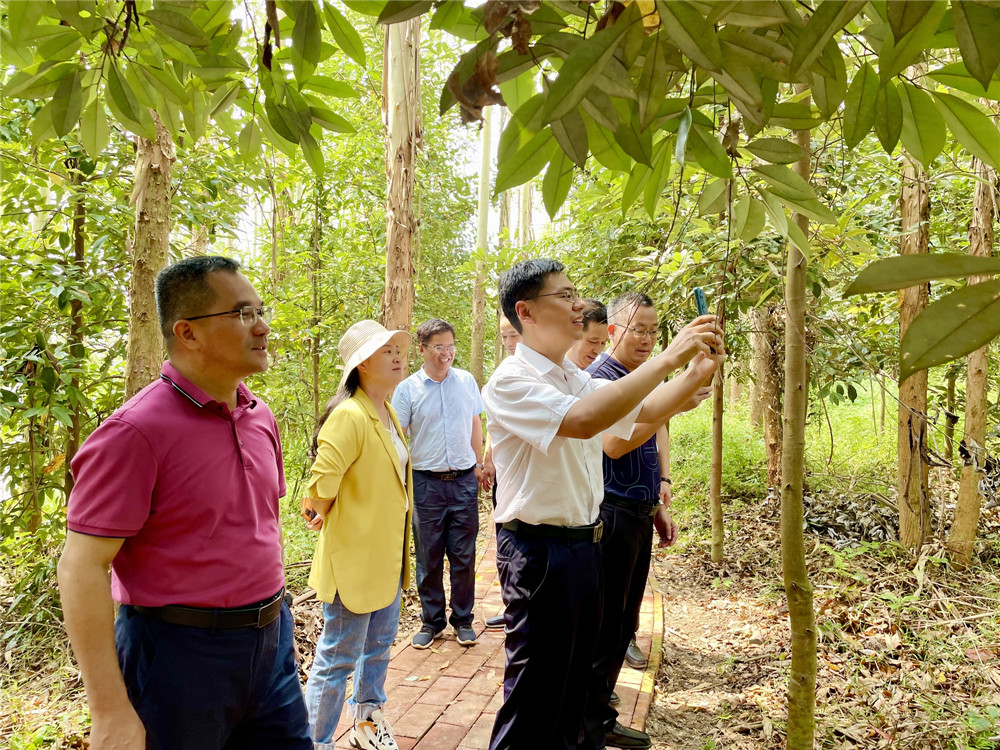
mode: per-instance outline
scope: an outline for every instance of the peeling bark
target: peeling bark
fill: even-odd
[[[480,256],[476,262],[476,275],[473,293],[471,339],[470,370],[481,389],[483,382],[485,324],[485,304],[486,260],[489,252],[488,241],[488,226],[490,203],[490,166],[491,134],[493,115],[493,107],[485,107],[484,112],[484,122],[480,131],[481,143],[481,163],[479,181],[477,241],[477,249]]]

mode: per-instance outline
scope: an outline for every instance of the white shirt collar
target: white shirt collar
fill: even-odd
[[[544,355],[538,352],[522,342],[519,342],[516,346],[516,355],[520,357],[524,362],[535,370],[540,374],[547,374],[560,367],[556,363]],[[570,360],[565,357],[562,363],[562,368],[567,376],[571,378],[578,377],[584,373]]]

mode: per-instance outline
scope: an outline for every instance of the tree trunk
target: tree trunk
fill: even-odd
[[[910,550],[917,551],[929,536],[931,519],[928,489],[928,466],[922,457],[926,434],[927,388],[927,370],[922,370],[906,379],[899,388],[898,431],[898,492],[899,528],[900,542]],[[915,160],[904,153],[905,162],[901,195],[901,255],[927,254],[929,242],[929,196],[926,174]],[[929,294],[929,283],[903,289],[900,293],[900,341],[913,320],[927,305]]]
[[[713,392],[712,396],[713,406],[712,429],[712,452],[710,482],[711,551],[712,562],[721,563],[724,558],[724,524],[721,494],[722,480],[723,434],[723,423],[724,405],[723,401],[724,383],[723,369],[719,368],[712,379]]]
[[[77,284],[81,284],[86,275],[85,259],[85,224],[86,212],[84,201],[83,175],[79,170],[78,159],[71,159],[71,165],[73,186],[73,265]],[[70,315],[68,339],[72,366],[69,388],[73,394],[80,393],[80,373],[82,369],[85,352],[83,333],[82,301],[74,297],[70,304]],[[74,480],[70,467],[73,459],[80,446],[82,406],[77,403],[70,409],[71,424],[66,437],[64,489],[67,500],[74,485]]]
[[[481,166],[479,180],[477,243],[478,257],[476,263],[476,275],[473,293],[471,339],[470,370],[481,389],[483,383],[484,350],[485,328],[485,303],[486,261],[488,254],[488,227],[490,200],[491,133],[493,114],[493,107],[486,107],[484,114],[484,122],[480,131],[481,141]]]
[[[955,514],[948,541],[948,546],[952,560],[959,568],[970,565],[976,537],[980,512],[980,498],[978,484],[981,477],[971,461],[966,461],[962,471]],[[980,452],[985,440],[988,402],[989,343],[967,356],[966,407],[964,429],[964,441],[971,454]],[[978,178],[975,186],[972,222],[969,227],[970,255],[988,257],[992,255],[994,242],[993,224],[996,208],[993,186],[996,182],[996,173],[977,158],[973,162],[973,172]],[[990,277],[970,277],[969,284],[985,282]]]
[[[527,182],[521,186],[519,204],[519,220],[518,224],[519,236],[519,247],[523,247],[528,243],[533,240],[532,223],[532,192],[531,183]]]
[[[783,320],[782,310],[778,305],[767,307],[763,331],[763,363],[762,378],[760,384],[768,480],[768,487],[779,488],[781,484],[782,451],[783,441],[782,408],[782,391],[783,385],[782,360],[779,354],[779,335],[783,330],[787,330],[787,322]]]
[[[385,292],[382,301],[381,322],[389,329],[409,330],[412,322],[414,295],[414,266],[413,248],[416,223],[413,205],[416,152],[421,138],[418,122],[419,92],[419,54],[420,16],[387,27],[383,63],[383,115],[386,132],[387,215]]]
[[[159,376],[163,355],[163,341],[159,326],[155,300],[155,277],[168,263],[171,211],[170,168],[176,157],[172,137],[154,110],[152,114],[156,129],[156,141],[138,137],[133,189],[130,200],[136,211],[134,240],[131,246],[132,270],[129,288],[129,318],[127,359],[125,375],[125,401]]]
[[[788,688],[787,749],[792,750],[813,750],[815,693],[817,659],[812,587],[808,577],[804,548],[803,519],[803,493],[805,453],[805,421],[808,392],[806,369],[806,259],[796,246],[788,244],[785,292],[786,315],[785,336],[785,380],[781,477],[781,543],[783,576],[789,612],[791,636],[791,671]],[[809,181],[809,155],[795,163],[796,174]],[[810,146],[809,131],[795,131],[795,141],[808,152]],[[808,218],[795,214],[793,219],[808,238]],[[804,84],[795,84],[797,93]]]
[[[954,430],[958,420],[956,410],[955,389],[957,377],[957,373],[953,368],[949,368],[946,381],[945,425],[944,429],[945,451],[945,457],[948,461],[952,461],[954,456]],[[972,229],[970,226],[970,234]]]
[[[750,419],[753,426],[763,428],[764,401],[763,396],[763,382],[766,376],[766,365],[767,359],[765,351],[766,342],[765,335],[768,315],[766,307],[755,307],[750,310],[750,341],[751,347],[750,368],[752,376],[750,382]]]
[[[312,381],[311,392],[314,424],[318,423],[320,417],[321,397],[320,377],[321,357],[321,336],[320,331],[322,302],[320,292],[320,282],[322,275],[321,247],[323,230],[323,220],[325,204],[325,189],[321,179],[316,179],[314,187],[314,211],[311,247],[311,264],[309,274],[312,307],[311,311],[309,349],[311,364],[311,377]]]

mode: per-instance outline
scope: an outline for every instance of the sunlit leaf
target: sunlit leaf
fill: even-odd
[[[928,6],[925,12],[915,25],[901,38],[890,37],[886,39],[882,46],[879,57],[879,75],[883,84],[918,60],[928,47],[947,9],[947,3],[942,0],[927,1],[921,0],[922,4]]]
[[[726,189],[727,181],[722,179],[715,179],[708,182],[705,186],[700,195],[697,202],[697,207],[699,214],[703,215],[708,214],[716,214],[725,210],[726,204]]]
[[[902,107],[899,93],[894,83],[888,82],[880,88],[876,97],[874,128],[877,136],[885,151],[890,154],[899,140],[902,126]]]
[[[656,220],[656,212],[659,201],[663,194],[669,181],[672,169],[672,148],[673,136],[671,135],[660,140],[654,147],[653,162],[649,177],[643,189],[644,195],[644,206],[650,219]]]
[[[325,2],[323,8],[327,26],[337,44],[349,57],[363,67],[366,63],[366,56],[364,46],[360,35],[347,18],[330,2]]]
[[[903,145],[925,168],[929,168],[932,161],[943,150],[947,134],[944,120],[928,93],[904,81],[901,85],[902,90],[901,101],[902,116],[900,138]]]
[[[52,100],[52,120],[55,133],[58,138],[65,135],[73,129],[79,119],[82,107],[82,88],[80,84],[80,73],[78,69],[63,78],[58,87]]]
[[[900,383],[915,372],[957,359],[979,348],[1000,334],[1000,279],[994,279],[959,289],[931,303],[911,323],[900,343]]]
[[[996,2],[987,2],[967,0],[954,0],[951,4],[957,42],[965,65],[971,75],[985,88],[991,85],[990,81],[1000,62],[1000,9]]]
[[[494,189],[497,194],[516,186],[524,183],[536,176],[550,160],[554,149],[558,148],[550,128],[545,128],[535,134],[515,152],[504,160],[498,162],[498,167]]]
[[[985,275],[1000,274],[1000,257],[983,257],[960,253],[932,253],[918,255],[896,256],[878,260],[865,267],[843,293],[846,296],[865,293],[897,290],[939,279],[950,278],[963,278],[975,275]]]
[[[866,61],[858,70],[847,92],[845,99],[843,129],[845,143],[848,149],[853,149],[868,133],[874,125],[876,101],[878,93],[878,81],[877,74]]]
[[[566,200],[573,182],[573,163],[561,149],[555,149],[552,158],[549,163],[542,185],[543,202],[550,219],[554,220],[559,209]]]
[[[1000,170],[1000,131],[990,117],[975,105],[949,94],[934,92],[938,108],[952,132],[965,149],[996,170]]]
[[[304,81],[312,75],[319,61],[322,42],[321,33],[321,26],[315,10],[314,0],[300,0],[296,4],[296,16],[292,32],[292,53],[293,73],[297,81]]]
[[[758,236],[765,226],[765,217],[764,208],[760,201],[748,195],[744,195],[733,206],[733,219],[734,225],[733,236],[739,238],[745,242],[750,242]]]
[[[787,164],[796,162],[808,154],[806,150],[794,142],[779,138],[769,137],[755,140],[745,145],[746,149],[758,157],[773,164]]]
[[[80,135],[82,145],[92,160],[96,161],[107,143],[110,133],[110,128],[105,110],[101,99],[96,97],[83,112],[81,119],[81,130]]]
[[[1000,100],[1000,80],[990,79],[988,88],[984,88],[982,84],[971,75],[963,63],[953,63],[931,71],[926,75],[933,80],[964,92],[977,96]]]
[[[682,52],[698,66],[710,70],[718,70],[722,64],[722,55],[715,29],[710,25],[694,5],[686,0],[657,0],[656,5],[663,28]]]
[[[814,62],[823,51],[826,45],[866,4],[865,0],[846,0],[842,2],[823,2],[819,3],[796,40],[790,67],[790,72],[793,79]]]
[[[667,42],[665,33],[661,29],[651,36],[647,45],[645,58],[641,71],[637,88],[639,109],[640,125],[643,129],[648,128],[658,113],[666,93],[667,84],[669,76],[666,50]]]
[[[588,139],[586,126],[578,110],[572,110],[558,120],[552,122],[550,126],[554,136],[563,152],[578,166],[584,166],[588,155]]]
[[[714,175],[728,179],[732,177],[732,166],[728,155],[712,131],[696,123],[690,129],[688,141],[689,152],[702,169]]]
[[[144,12],[144,17],[150,21],[157,29],[181,43],[190,47],[202,47],[209,45],[209,40],[201,29],[187,16],[177,11],[161,8],[153,8]]]
[[[343,81],[338,81],[322,76],[314,75],[303,84],[303,88],[312,90],[328,96],[339,98],[357,98],[361,95],[353,86]]]
[[[623,188],[622,199],[622,212],[624,217],[627,213],[638,197],[649,179],[651,175],[651,168],[647,165],[637,161],[633,166]]]
[[[391,0],[390,2],[386,2],[378,17],[378,23],[383,24],[398,23],[422,14],[434,6],[433,0]]]

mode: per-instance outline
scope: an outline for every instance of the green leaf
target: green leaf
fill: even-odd
[[[328,96],[339,98],[357,98],[360,96],[357,90],[351,85],[345,82],[335,80],[322,76],[314,75],[307,80],[302,86],[302,88],[312,90]]]
[[[193,143],[200,141],[204,134],[208,116],[208,106],[206,94],[200,91],[195,90],[191,92],[191,105],[183,110],[183,117],[186,128]]]
[[[7,9],[7,25],[13,44],[19,46],[24,44],[32,38],[32,33],[45,8],[45,3],[30,0],[10,0],[6,3]]]
[[[619,125],[619,119],[617,111],[610,97],[602,91],[596,88],[592,88],[581,104],[584,111],[588,114],[601,126],[612,132],[617,130]]]
[[[119,121],[130,130],[149,139],[155,138],[155,127],[147,110],[140,105],[134,93],[122,77],[114,63],[109,62],[106,66],[107,91],[109,95],[106,99],[108,106]]]
[[[66,29],[66,30],[49,38],[38,47],[37,54],[38,59],[49,60],[69,60],[75,57],[83,41],[82,35],[75,29]]]
[[[62,137],[71,131],[79,120],[82,107],[82,89],[80,81],[81,76],[78,68],[63,78],[58,87],[52,101],[52,122],[57,137]]]
[[[697,203],[698,213],[702,215],[709,214],[716,214],[725,210],[726,204],[726,189],[727,181],[722,179],[715,179],[708,182],[702,191]]]
[[[596,33],[577,47],[569,56],[564,63],[555,82],[551,86],[543,113],[543,117],[546,122],[551,122],[560,118],[577,107],[581,102],[589,89],[601,75],[603,69],[613,55],[626,29],[624,25],[615,24]]]
[[[871,66],[866,61],[855,75],[846,95],[844,111],[843,131],[846,147],[851,150],[867,135],[874,125],[876,100],[878,93],[878,78]]]
[[[965,278],[971,276],[1000,274],[1000,256],[992,257],[973,256],[963,253],[933,253],[917,255],[896,256],[874,261],[862,270],[857,277],[843,292],[844,296],[866,293],[898,290],[940,279],[951,278]]]
[[[625,216],[645,186],[651,175],[651,168],[647,165],[637,161],[633,166],[623,189],[622,206],[622,215]]]
[[[904,81],[901,85],[903,94],[901,98],[902,116],[900,139],[909,153],[928,169],[936,156],[943,150],[947,134],[944,120],[936,108],[932,99],[926,92]]]
[[[551,129],[545,128],[534,135],[515,152],[506,159],[498,162],[498,167],[494,190],[497,194],[528,181],[538,174],[545,165],[551,158],[553,150],[557,148]]]
[[[1000,334],[1000,278],[959,289],[931,303],[909,326],[900,344],[900,382],[921,370],[955,360],[981,347]]]
[[[272,123],[270,109],[273,105],[266,101],[265,104],[265,112],[268,117],[258,117],[256,121],[268,142],[283,153],[290,158],[294,158],[298,150],[297,141],[290,141],[281,135],[274,127]],[[276,113],[274,117],[280,121],[280,115]]]
[[[176,11],[160,8],[154,8],[144,12],[144,18],[148,20],[160,31],[179,42],[190,47],[203,47],[209,45],[209,40],[204,33],[188,16]]]
[[[499,84],[499,88],[506,104],[511,112],[515,112],[529,99],[536,94],[533,71],[529,73],[523,73]]]
[[[187,106],[190,102],[190,94],[172,72],[143,65],[133,65],[132,67],[137,68],[143,76],[151,85],[162,93],[165,98],[181,106]]]
[[[902,126],[902,108],[900,96],[895,84],[890,81],[881,87],[876,95],[874,128],[877,136],[886,153],[891,153],[899,139]]]
[[[711,24],[723,20],[728,24],[732,24],[749,28],[759,28],[777,26],[786,23],[789,19],[780,3],[769,0],[738,0],[728,3],[714,3],[708,19]]]
[[[378,16],[378,23],[385,24],[398,23],[422,14],[432,8],[434,4],[433,0],[392,0],[384,4],[385,6]]]
[[[29,127],[32,135],[32,145],[37,146],[43,142],[52,138],[55,134],[52,118],[52,102],[50,101],[47,105],[41,108],[34,116]]]
[[[657,206],[668,184],[672,170],[672,147],[673,135],[668,135],[657,142],[654,147],[653,154],[653,162],[649,178],[644,187],[644,206],[650,219],[655,220]]]
[[[310,107],[311,114],[314,122],[324,128],[336,133],[355,133],[356,129],[344,118],[328,109],[320,107]]]
[[[810,106],[803,102],[782,102],[774,105],[770,118],[770,124],[786,128],[790,130],[809,130],[822,122],[822,118],[818,114],[813,112]]]
[[[770,186],[771,191],[781,197],[804,201],[817,199],[817,195],[807,181],[786,166],[780,165],[760,165],[752,167],[753,171],[761,175]]]
[[[645,58],[640,74],[639,82],[637,87],[639,110],[640,126],[644,129],[648,128],[657,115],[665,97],[669,75],[668,61],[666,53],[667,45],[666,34],[660,29],[648,39]]]
[[[551,127],[553,134],[561,148],[576,165],[583,167],[585,163],[589,152],[586,126],[578,110],[572,110],[558,120],[551,123]]]
[[[966,67],[973,77],[985,88],[991,85],[990,81],[1000,62],[1000,9],[995,2],[974,2],[970,0],[953,0],[951,5],[957,43]]]
[[[993,99],[1000,99],[1000,80],[992,79],[989,83],[989,87],[985,89],[969,72],[963,63],[954,63],[931,71],[926,75],[931,79],[948,86],[975,96]]]
[[[796,40],[790,67],[790,72],[793,79],[797,79],[802,72],[815,61],[835,34],[841,30],[867,3],[863,0],[846,0],[842,2],[823,2],[819,3]]]
[[[809,153],[796,143],[780,138],[769,137],[761,138],[746,144],[745,148],[756,156],[773,164],[787,164],[797,162]]]
[[[543,202],[550,219],[554,220],[559,209],[568,196],[573,180],[573,163],[561,149],[556,149],[549,163],[542,185]]]
[[[309,132],[302,132],[300,142],[304,157],[317,177],[322,177],[325,170],[325,164],[322,150],[317,142]]]
[[[42,62],[34,72],[30,69],[16,73],[7,81],[3,89],[3,96],[26,99],[43,99],[51,97],[54,93],[63,77],[77,68],[76,62],[67,62],[55,64],[50,62]]]
[[[894,39],[902,39],[909,31],[915,27],[931,8],[930,2],[887,2],[885,6],[887,19],[893,34]]]
[[[812,96],[822,114],[827,118],[832,117],[838,110],[844,100],[847,88],[847,73],[842,54],[835,41],[831,41],[827,44],[829,48],[822,58],[825,61],[829,60],[829,67],[833,69],[833,76],[828,75],[824,72],[817,72],[812,74]]]
[[[292,53],[293,75],[297,81],[302,82],[309,78],[314,72],[319,61],[322,43],[321,32],[321,26],[315,9],[314,0],[300,0],[296,4],[296,16],[292,32]]]
[[[239,151],[242,159],[245,163],[249,163],[255,159],[259,154],[262,140],[261,132],[254,119],[251,119],[243,129],[240,134],[238,140]]]
[[[901,38],[889,37],[883,43],[879,57],[879,72],[881,81],[885,84],[890,79],[918,60],[931,45],[931,41],[947,9],[947,3],[942,0],[932,2],[920,1],[928,6],[924,14],[912,29]]]
[[[774,40],[734,26],[727,25],[719,31],[719,37],[727,70],[733,64],[741,64],[747,68],[763,76],[786,82],[791,82],[790,65],[792,51],[782,44]]]
[[[526,102],[521,108],[514,112],[504,129],[499,141],[497,152],[497,164],[501,163],[509,158],[531,139],[534,134],[538,132],[539,128],[529,127],[544,103],[544,95],[537,94]]]
[[[588,135],[588,140],[591,152],[596,161],[610,170],[622,172],[629,170],[630,159],[618,145],[614,142],[613,135],[592,119],[585,118]]]
[[[96,162],[108,141],[110,130],[106,113],[101,98],[97,96],[84,111],[82,115],[80,136],[82,145],[91,159]]]
[[[809,244],[807,236],[794,220],[790,219],[787,223],[787,230],[786,239],[799,250],[806,260],[811,259],[812,255],[811,248]]]
[[[224,113],[229,112],[230,108],[244,90],[242,81],[234,81],[229,84],[218,89],[212,96],[208,105],[208,113],[210,117],[217,117]]]
[[[366,66],[366,55],[363,43],[360,35],[347,18],[330,2],[324,2],[324,11],[327,25],[336,43],[349,57],[362,66]]]
[[[987,114],[973,104],[949,94],[935,92],[938,108],[952,132],[966,150],[994,169],[1000,171],[1000,131]]]
[[[722,67],[722,55],[715,29],[706,20],[694,5],[686,0],[657,0],[656,5],[663,28],[681,51],[699,67],[714,71]]]
[[[172,134],[175,139],[179,139],[184,135],[183,122],[182,116],[178,106],[174,102],[167,100],[159,91],[154,91],[154,107],[164,127]],[[221,129],[225,130],[225,119],[220,117],[217,123]]]
[[[678,124],[677,137],[674,156],[677,163],[683,168],[685,161],[685,155],[691,128],[693,121],[692,109],[688,106],[682,112]]]
[[[758,237],[765,225],[765,217],[764,208],[760,201],[748,195],[743,195],[733,206],[733,219],[735,226],[732,236],[740,238],[744,242],[749,242]]]
[[[758,190],[763,200],[762,207],[776,230],[785,238],[788,234],[788,220],[783,207],[776,197],[768,191],[758,186]]]
[[[711,174],[728,179],[732,177],[732,166],[728,155],[716,137],[714,132],[695,122],[689,134],[689,149],[691,154],[700,167]]]
[[[631,158],[648,166],[652,165],[652,132],[647,130],[641,130],[638,126],[638,107],[635,101],[615,100],[615,106],[619,119],[619,126],[614,133],[614,139]]]

